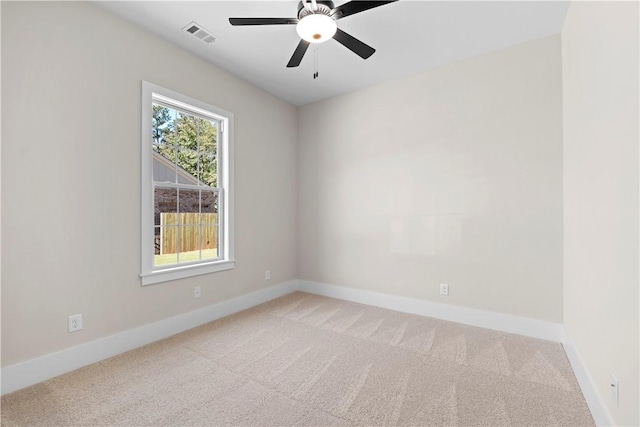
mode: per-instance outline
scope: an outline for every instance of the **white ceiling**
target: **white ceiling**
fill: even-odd
[[[319,79],[313,80],[314,60],[311,46],[307,52],[300,66],[296,68],[285,68],[299,41],[294,25],[231,27],[228,17],[296,17],[298,0],[274,1],[117,1],[97,2],[104,8],[237,75],[294,105],[300,105],[334,96],[385,81],[539,38],[560,33],[568,6],[566,1],[506,1],[496,2],[474,1],[417,1],[403,0],[343,18],[337,22],[340,28],[375,48],[377,53],[365,61],[334,40],[318,45]],[[181,30],[192,21],[196,22],[219,38],[209,46]],[[347,1],[336,0],[336,7]]]

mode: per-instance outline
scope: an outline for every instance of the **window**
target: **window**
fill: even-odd
[[[191,98],[143,81],[142,90],[142,284],[146,285],[233,268],[235,263],[233,253],[233,190],[232,186],[233,114]]]

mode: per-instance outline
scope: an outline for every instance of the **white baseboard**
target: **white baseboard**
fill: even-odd
[[[165,338],[212,321],[243,310],[293,292],[297,289],[298,280],[292,280],[264,289],[244,295],[193,311],[179,315],[130,330],[46,355],[3,368],[1,374],[1,394],[6,394],[66,373],[133,349]]]
[[[300,280],[298,289],[301,291],[335,298],[389,309],[414,314],[436,318],[499,331],[532,337],[560,343],[562,338],[562,325],[558,323],[527,318],[446,304],[442,304],[418,299],[397,296],[365,290],[308,281]]]
[[[584,363],[568,333],[563,326],[562,337],[562,344],[564,349],[578,382],[595,422],[599,426],[614,426],[615,424],[607,407]]]

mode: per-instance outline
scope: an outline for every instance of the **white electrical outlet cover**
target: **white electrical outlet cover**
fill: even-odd
[[[70,332],[74,332],[78,331],[82,329],[82,314],[75,314],[77,315],[72,315],[68,317],[68,331]]]

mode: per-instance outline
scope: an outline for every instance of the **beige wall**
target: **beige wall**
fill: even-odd
[[[91,4],[71,2],[52,3],[2,2],[2,297],[2,366],[8,365],[182,313],[296,277],[296,108],[212,65],[137,28]],[[235,218],[237,266],[235,270],[145,287],[140,286],[140,93],[143,79],[226,109],[235,114]],[[85,329],[75,334],[67,333],[67,315],[83,313]],[[202,285],[202,299],[194,300],[192,287]],[[272,271],[272,281],[264,282],[264,270]]]
[[[562,106],[560,37],[553,36],[299,108],[299,277],[304,279],[558,322],[562,321]],[[450,284],[450,297],[439,297],[439,283]]]
[[[639,376],[639,251],[638,208],[639,182],[639,113],[638,96],[639,56],[638,3],[580,2],[571,4],[562,35],[564,115],[564,324],[617,425],[640,425],[638,384]],[[620,382],[620,404],[617,408],[609,398],[608,381],[612,373]]]

